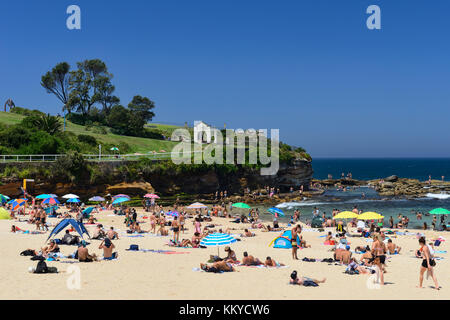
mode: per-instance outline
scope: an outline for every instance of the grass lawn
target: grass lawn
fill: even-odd
[[[100,143],[109,144],[118,144],[121,142],[127,143],[131,148],[133,153],[147,153],[151,151],[155,151],[158,152],[162,150],[169,152],[178,143],[164,140],[158,140],[145,138],[125,136],[117,135],[110,132],[106,134],[97,133],[90,130],[88,132],[85,126],[78,125],[67,121],[66,124],[66,130],[77,135],[83,134],[95,137]],[[5,112],[0,112],[0,123],[8,125],[13,125],[21,122],[24,116],[17,114]],[[163,130],[172,131],[179,127],[166,125],[151,124],[151,126],[161,127]]]

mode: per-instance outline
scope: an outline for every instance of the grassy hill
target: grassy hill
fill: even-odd
[[[66,123],[66,130],[77,135],[83,134],[92,136],[101,143],[108,144],[119,144],[123,142],[128,144],[132,150],[133,153],[147,153],[151,151],[159,152],[160,150],[171,151],[176,144],[177,143],[164,140],[160,140],[144,138],[125,136],[118,135],[111,133],[108,128],[106,134],[100,133],[88,128],[88,127],[75,124],[68,121]],[[0,124],[12,125],[20,123],[24,117],[24,116],[18,114],[6,112],[0,112]],[[171,132],[178,128],[177,126],[173,126],[157,124],[150,124],[151,128],[155,128],[163,132],[166,136],[170,136]]]

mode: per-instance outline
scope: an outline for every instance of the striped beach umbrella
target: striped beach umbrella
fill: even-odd
[[[274,207],[273,208],[269,208],[267,211],[271,214],[278,217],[279,216],[284,217],[285,215],[285,214],[281,209]]]
[[[237,241],[234,237],[228,234],[220,233],[214,233],[205,237],[201,240],[200,245],[208,247],[212,247],[216,246],[218,247],[226,245],[233,243]],[[219,247],[218,249],[218,255],[219,253]]]
[[[200,209],[207,208],[207,206],[201,203],[197,202],[195,203],[194,203],[190,205],[187,207],[185,208],[190,209]]]
[[[52,205],[61,203],[56,199],[54,198],[46,198],[48,199],[44,199],[42,203],[45,204],[50,204]]]
[[[20,207],[25,205],[26,201],[25,199],[16,199],[11,203],[12,207],[12,210],[15,211],[19,209]]]

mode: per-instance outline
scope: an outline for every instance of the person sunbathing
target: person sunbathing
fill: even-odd
[[[367,251],[362,255],[361,260],[360,262],[367,266],[371,266],[372,264],[373,255],[372,254],[370,250],[367,250],[368,245],[366,248]]]
[[[105,238],[106,236],[106,234],[102,228],[102,225],[97,225],[97,226],[94,231],[92,238],[93,239],[100,240]]]
[[[55,240],[51,240],[48,246],[42,248],[41,250],[43,254],[44,255],[48,255],[48,253],[55,253],[60,252],[60,249],[56,243],[56,241]]]
[[[290,277],[290,284],[296,285],[311,286],[318,286],[319,283],[324,283],[326,280],[326,278],[321,279],[323,280],[314,279],[306,277],[298,277],[297,272],[298,271],[293,271]]]
[[[284,264],[276,262],[276,261],[269,256],[266,259],[265,263],[263,264],[267,267],[278,267],[285,266]]]
[[[355,258],[351,258],[350,262],[347,267],[345,272],[348,273],[352,273],[356,272],[359,274],[366,274],[370,272],[365,268],[359,265],[357,262]]]
[[[370,251],[370,247],[367,245],[366,247],[362,246],[358,246],[355,248],[355,252],[358,253],[365,253],[369,251]]]
[[[106,232],[107,237],[111,240],[119,240],[119,238],[118,233],[113,229],[115,228],[111,226],[107,233]]]
[[[397,245],[394,244],[391,239],[388,240],[387,249],[388,253],[392,255],[397,254],[399,254],[401,250],[401,247]]]
[[[242,265],[251,266],[255,266],[263,264],[259,259],[254,257],[250,255],[249,256],[247,252],[244,252],[243,255]]]
[[[103,249],[104,255],[104,259],[107,260],[112,260],[117,258],[118,254],[117,252],[113,252],[113,251],[115,247],[114,245],[109,238],[107,238],[100,244],[99,249]]]
[[[81,244],[77,251],[78,256],[78,260],[81,262],[90,262],[97,261],[97,258],[95,254],[89,254],[88,250],[86,247],[86,242],[83,240],[81,243]]]
[[[227,251],[227,257],[223,260],[230,263],[236,263],[238,261],[235,252],[228,246],[224,249],[226,253]]]
[[[206,264],[201,263],[200,266],[201,270],[205,271],[206,272],[211,272],[215,273],[224,272],[232,272],[236,271],[232,265],[231,263],[224,261],[217,261],[219,262],[215,262],[210,266],[209,266]]]
[[[251,232],[247,229],[245,229],[243,234],[241,234],[241,237],[254,237],[255,235],[255,234]]]

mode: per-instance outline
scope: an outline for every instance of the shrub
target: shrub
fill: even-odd
[[[82,134],[78,135],[78,140],[83,143],[85,143],[92,146],[97,146],[98,144],[96,139],[95,138],[95,137],[88,135],[87,135]]]

